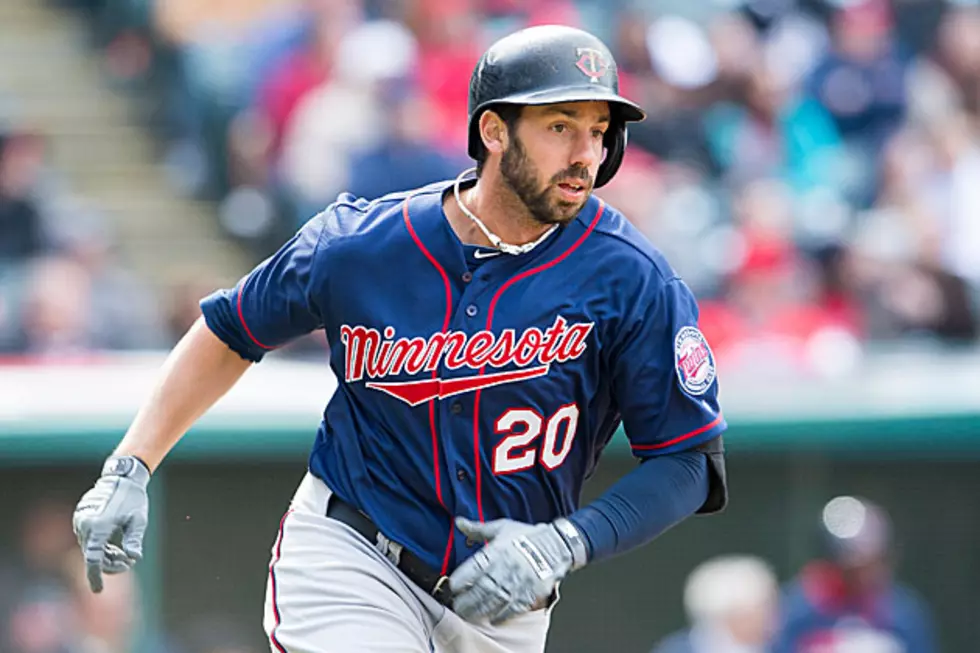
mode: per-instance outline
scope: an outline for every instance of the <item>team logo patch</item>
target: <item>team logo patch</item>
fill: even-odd
[[[577,48],[576,53],[579,58],[575,66],[582,72],[589,77],[592,83],[598,83],[600,79],[606,72],[609,68],[609,64],[606,60],[604,54],[599,50],[592,48]]]
[[[714,381],[716,374],[715,362],[714,357],[705,338],[698,328],[691,326],[685,326],[677,332],[674,343],[675,355],[675,367],[681,387],[688,393],[692,395],[700,395],[705,393]]]

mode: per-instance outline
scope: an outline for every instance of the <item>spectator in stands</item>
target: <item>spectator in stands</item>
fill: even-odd
[[[765,59],[762,40],[752,23],[741,13],[732,12],[719,15],[709,22],[706,28],[708,38],[717,62],[716,78],[704,100],[708,105],[717,102],[745,103],[746,91],[750,84],[753,73],[760,67],[772,63]]]
[[[329,82],[338,54],[337,50],[345,35],[363,21],[364,14],[362,3],[358,0],[331,1],[327,0],[307,0],[306,15],[311,25],[305,43],[286,54],[261,83],[256,100],[258,112],[271,141],[269,154],[274,160],[278,153],[282,139],[295,109],[309,92]]]
[[[768,0],[745,0],[742,4],[740,13],[756,28],[759,55],[774,76],[780,86],[795,89],[804,82],[827,51],[830,39],[826,22],[818,14],[824,13],[831,3],[791,2],[772,2]]]
[[[10,133],[0,135],[0,264],[22,263],[31,257],[41,254],[46,248],[46,235],[41,213],[33,197],[43,163],[43,143],[39,137],[32,134]]]
[[[220,278],[208,270],[189,269],[181,271],[177,277],[168,280],[165,318],[168,346],[174,346],[201,315],[199,300],[217,288],[229,286],[229,280]]]
[[[648,76],[652,74],[652,64],[647,44],[647,21],[640,12],[633,10],[624,10],[611,17],[614,23],[614,31],[611,43],[619,69],[621,90],[631,97],[635,95],[631,85],[634,77]]]
[[[228,186],[227,155],[227,124],[251,100],[257,82],[255,75],[265,71],[263,64],[275,58],[269,40],[282,39],[286,48],[303,26],[283,26],[283,35],[275,35],[270,26],[280,26],[297,12],[298,0],[236,0],[232,2],[199,2],[195,0],[169,0],[152,4],[153,20],[161,39],[172,52],[176,61],[175,80],[170,98],[176,133],[170,155],[173,166],[180,174],[186,191],[207,196],[220,196]],[[253,60],[255,53],[261,53],[266,60]]]
[[[850,238],[849,269],[853,286],[862,297],[870,336],[880,340],[921,337],[957,342],[976,340],[980,326],[980,315],[976,301],[978,273],[974,251],[980,241],[974,217],[978,203],[973,174],[977,173],[977,139],[966,120],[952,116],[925,129],[908,127],[897,135],[883,153],[883,186],[873,210],[862,213]]]
[[[415,65],[421,90],[431,102],[434,123],[440,125],[436,145],[449,151],[465,151],[467,132],[466,120],[462,119],[467,115],[467,88],[472,69],[487,41],[487,36],[481,32],[480,18],[473,0],[417,0],[405,19],[418,44],[417,61]]]
[[[924,202],[935,217],[935,227],[940,243],[933,261],[950,273],[980,287],[980,182],[980,145],[979,124],[972,122],[965,113],[955,113],[931,125],[931,136],[936,154],[934,170],[919,181],[923,188]]]
[[[7,653],[82,653],[71,636],[74,622],[69,561],[76,560],[74,535],[71,530],[71,506],[56,500],[41,498],[28,504],[21,526],[19,548],[11,558],[0,562],[0,651]]]
[[[869,333],[880,343],[915,338],[961,343],[975,341],[978,336],[978,318],[971,290],[963,280],[930,262],[918,259],[911,230],[896,215],[883,212],[871,214],[864,218],[862,227],[850,248],[850,268],[854,285],[861,298]]]
[[[391,192],[411,189],[437,181],[454,177],[468,165],[461,157],[451,157],[433,145],[434,126],[429,105],[425,97],[407,83],[395,83],[386,85],[381,94],[381,110],[387,119],[380,127],[383,133],[383,140],[372,148],[354,152],[349,165],[350,173],[347,190],[358,197],[373,199]]]
[[[260,225],[256,232],[246,235],[260,248],[263,241],[275,242],[294,231],[295,221],[307,218],[319,200],[307,201],[305,188],[295,188],[297,176],[289,166],[296,155],[296,145],[290,138],[284,160],[284,142],[293,129],[294,118],[298,108],[307,106],[307,99],[336,82],[339,67],[351,65],[349,61],[341,61],[341,47],[347,35],[363,24],[369,12],[365,0],[302,0],[301,7],[294,8],[295,18],[303,21],[302,37],[294,43],[284,41],[274,33],[265,37],[283,47],[260,46],[272,50],[257,76],[256,90],[247,105],[228,124],[229,192],[222,201],[222,212],[228,211],[237,217],[231,222],[225,221],[226,228],[234,233],[233,223],[238,220],[248,221],[238,205],[246,198],[255,198],[258,202],[244,202],[259,217],[254,222]],[[308,120],[308,110],[302,110],[300,121]],[[283,215],[276,215],[275,205],[281,207]]]
[[[133,574],[118,574],[106,578],[103,591],[96,595],[89,588],[83,560],[73,556],[71,568],[72,572],[72,602],[74,615],[73,626],[73,638],[80,653],[131,653],[136,632],[139,604],[137,581]],[[167,653],[162,650],[158,653]]]
[[[492,42],[508,33],[530,26],[545,24],[557,24],[580,27],[582,18],[574,0],[477,0],[473,9],[477,9],[484,18],[482,22],[485,30],[485,39]],[[617,56],[617,62],[621,61]]]
[[[773,653],[821,653],[831,651],[859,651],[863,653],[933,653],[936,649],[930,615],[913,591],[894,580],[894,559],[891,522],[883,508],[863,498],[842,496],[833,499],[824,506],[820,520],[822,557],[806,566],[786,590],[782,602],[780,627],[772,648]]]
[[[627,150],[617,175],[605,186],[596,193],[611,205],[618,207],[629,220],[654,243],[662,243],[670,237],[661,219],[661,203],[667,190],[660,163],[656,158],[642,150],[638,148]]]
[[[237,83],[247,81],[248,70],[242,65],[223,69],[223,73],[210,65],[235,64],[232,60],[236,47],[242,46],[240,53],[246,54],[249,36],[264,23],[284,15],[298,13],[299,0],[236,0],[232,2],[201,3],[196,0],[168,0],[152,4],[153,20],[157,33],[182,53],[190,57],[191,68],[187,72],[202,75],[200,81],[216,83],[211,91],[220,93],[227,90],[235,94],[248,88]],[[206,93],[208,88],[195,86],[199,90]],[[198,63],[203,68],[195,68]]]
[[[703,177],[714,176],[718,171],[708,147],[703,122],[704,103],[701,96],[717,82],[718,58],[705,30],[691,21],[672,16],[665,16],[648,25],[644,36],[652,73],[639,75],[633,79],[634,93],[649,114],[647,120],[630,127],[631,145],[639,147],[674,166],[683,166]]]
[[[933,22],[907,23],[919,13],[883,0],[824,3],[745,0],[734,9],[666,6],[635,0],[247,0],[229,4],[168,0],[154,4],[150,13],[157,38],[173,48],[180,64],[178,103],[190,117],[187,139],[206,151],[216,179],[228,161],[229,192],[221,209],[223,227],[263,253],[274,232],[290,232],[346,189],[368,197],[455,173],[465,152],[466,81],[483,43],[506,31],[541,22],[594,24],[617,51],[623,87],[649,111],[648,121],[630,128],[631,154],[614,184],[604,189],[673,262],[704,301],[703,320],[721,359],[753,361],[765,350],[770,370],[808,370],[831,349],[845,362],[859,339],[900,341],[920,336],[954,342],[976,339],[980,299],[980,233],[976,213],[980,150],[973,127],[980,105],[980,11],[967,5],[947,8],[933,40],[922,37]],[[0,258],[34,256],[56,239],[30,225],[49,224],[52,235],[62,229],[47,208],[29,201],[6,213],[0,198]],[[12,348],[10,324],[19,324],[25,283],[0,265],[0,351]],[[101,301],[118,293],[91,273],[93,313],[111,315],[125,300]],[[777,239],[745,227],[745,207],[787,223]],[[96,326],[91,328],[91,346],[134,346]],[[908,77],[905,45],[929,44]],[[32,169],[31,156],[17,156],[21,173]],[[645,151],[653,155],[631,168],[628,160]],[[154,330],[134,327],[125,332],[143,335]],[[177,167],[193,177],[194,164]],[[45,220],[9,216],[41,214]],[[180,309],[180,321],[195,313]]]
[[[0,641],[0,651],[7,653],[84,653],[84,649],[79,643],[73,632],[74,615],[70,596],[65,592],[48,587],[30,587],[18,596],[18,600],[8,617],[3,641]]]
[[[69,252],[34,259],[27,268],[23,292],[17,304],[11,307],[18,328],[11,350],[36,358],[46,359],[71,358],[114,350],[136,350],[151,349],[163,346],[165,338],[160,310],[153,304],[152,293],[135,281],[131,274],[119,268],[106,257],[104,243],[88,240],[75,242]]]
[[[760,64],[749,73],[743,105],[732,103],[715,104],[706,114],[706,130],[712,153],[727,180],[736,187],[753,180],[765,178],[780,179],[796,193],[805,193],[816,188],[839,189],[840,183],[836,177],[841,167],[840,137],[832,119],[820,104],[808,98],[793,98],[767,66]]]
[[[701,319],[702,328],[722,366],[745,373],[776,376],[820,373],[841,371],[838,365],[845,365],[857,344],[860,326],[854,323],[856,311],[842,311],[838,305],[824,305],[819,301],[828,296],[819,285],[820,276],[793,240],[792,194],[778,181],[762,180],[751,183],[742,190],[735,204],[737,239],[729,251],[741,251],[734,261],[727,279],[724,298],[702,302]],[[838,359],[832,361],[821,345],[829,339],[840,347],[833,350]]]
[[[775,574],[767,563],[753,556],[724,556],[702,563],[689,575],[684,592],[684,604],[691,626],[688,630],[670,636],[656,646],[651,653],[765,653],[776,627],[779,590]]]
[[[811,93],[830,111],[845,139],[858,141],[869,146],[880,145],[897,129],[905,115],[906,103],[905,75],[908,61],[895,36],[890,6],[886,0],[862,0],[844,5],[832,17],[833,47],[818,65],[809,81]]]
[[[8,566],[0,568],[0,650],[4,653],[127,653],[131,652],[138,605],[135,578],[131,575],[108,577],[102,594],[93,594],[88,587],[83,559],[77,554],[77,544],[71,529],[71,505],[52,499],[39,499],[28,504],[21,532],[20,550]],[[161,648],[144,648],[159,653],[167,653]]]
[[[899,129],[906,114],[907,94],[905,81],[908,57],[901,49],[892,30],[893,20],[888,0],[859,0],[836,11],[832,19],[833,44],[831,49],[817,65],[807,84],[809,94],[822,104],[833,118],[844,140],[870,169],[876,170],[875,157],[890,137]],[[860,201],[866,206],[874,196],[874,183],[870,183]]]
[[[941,20],[933,49],[917,59],[911,70],[908,93],[910,104],[914,116],[920,120],[929,121],[941,121],[956,113],[965,112],[974,119],[980,118],[980,39],[976,38],[980,30],[980,6],[962,5],[948,8]]]
[[[53,359],[65,357],[85,356],[96,348],[96,341],[92,332],[92,279],[81,264],[64,256],[50,256],[34,260],[30,267],[20,319],[20,335],[18,351],[32,357]]]
[[[296,208],[295,221],[302,223],[329,204],[349,183],[349,161],[353,150],[375,147],[383,135],[381,127],[388,119],[382,111],[378,89],[383,84],[408,77],[415,66],[417,45],[413,35],[403,26],[392,21],[369,21],[358,26],[346,34],[339,45],[336,73],[329,82],[308,93],[296,108],[283,140],[282,156],[279,165],[280,187]]]
[[[92,345],[100,349],[115,350],[145,350],[164,347],[166,343],[163,315],[153,290],[118,260],[112,236],[103,216],[79,201],[65,207],[65,224],[60,228],[59,248],[64,255],[83,269],[89,285],[89,310]]]

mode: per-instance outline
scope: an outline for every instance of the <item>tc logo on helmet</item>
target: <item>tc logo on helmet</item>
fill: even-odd
[[[577,48],[576,53],[579,57],[576,67],[589,77],[592,83],[598,83],[600,79],[609,69],[609,64],[601,51],[593,48]]]

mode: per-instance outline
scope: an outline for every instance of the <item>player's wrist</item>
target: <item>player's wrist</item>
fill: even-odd
[[[143,460],[136,456],[132,455],[126,455],[112,454],[105,461],[102,468],[101,476],[116,476],[130,479],[144,487],[148,484],[151,476],[151,472],[149,467]]]
[[[584,536],[580,530],[569,520],[563,517],[554,521],[552,525],[559,536],[570,551],[572,560],[571,564],[570,571],[574,571],[584,566],[588,563],[588,546]]]

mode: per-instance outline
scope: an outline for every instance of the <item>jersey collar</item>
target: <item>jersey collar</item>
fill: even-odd
[[[424,245],[440,262],[450,274],[463,275],[468,269],[463,245],[452,228],[442,206],[443,198],[452,193],[453,181],[445,181],[431,185],[408,197],[408,215],[413,228]],[[569,224],[559,229],[540,245],[527,253],[518,256],[504,254],[489,260],[482,267],[488,270],[515,272],[532,264],[542,264],[561,255],[577,241],[593,222],[602,202],[593,194],[577,216]]]

